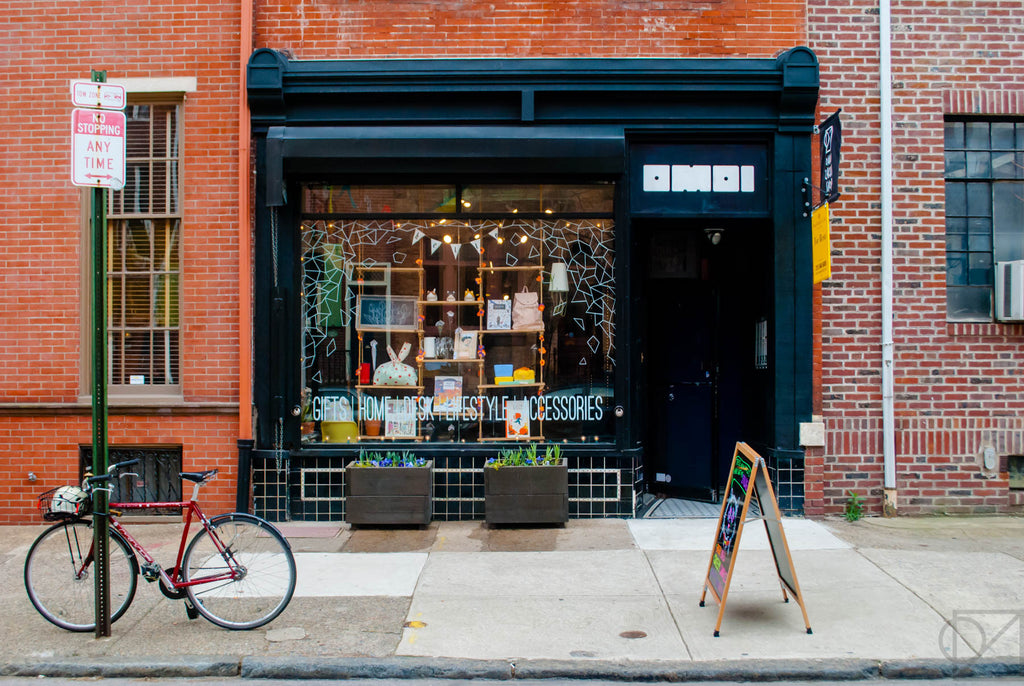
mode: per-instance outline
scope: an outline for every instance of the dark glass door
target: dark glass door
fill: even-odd
[[[647,330],[646,370],[647,374],[647,477],[651,492],[709,500],[715,500],[715,478],[717,423],[717,291],[708,276],[708,259],[700,257],[700,234],[681,232],[657,232],[652,237],[649,249],[651,268],[646,282]]]

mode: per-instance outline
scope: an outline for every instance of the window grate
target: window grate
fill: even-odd
[[[179,474],[182,470],[182,450],[180,446],[157,447],[138,447],[112,446],[108,450],[110,464],[139,458],[139,464],[132,466],[128,471],[138,475],[125,477],[112,484],[113,489],[109,497],[110,502],[126,502],[139,503],[180,501],[182,497],[182,486]],[[92,446],[81,446],[80,451],[80,477],[93,467]],[[177,514],[181,511],[177,507],[148,511],[154,514]]]

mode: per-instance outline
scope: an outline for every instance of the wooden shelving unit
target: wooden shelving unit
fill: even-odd
[[[369,295],[387,298],[388,308],[392,297],[407,298],[416,308],[415,325],[396,328],[369,326],[357,320],[355,327],[358,339],[357,370],[365,363],[364,335],[383,335],[384,348],[377,353],[386,357],[377,363],[387,362],[386,345],[392,345],[397,352],[402,341],[412,343],[416,351],[403,361],[416,370],[417,384],[406,386],[384,386],[367,383],[356,383],[357,405],[355,410],[360,440],[391,441],[425,439],[419,419],[415,420],[415,435],[383,436],[386,420],[382,420],[381,435],[371,436],[365,430],[362,410],[367,399],[385,393],[421,396],[433,390],[433,377],[450,375],[463,377],[463,394],[491,395],[499,391],[520,398],[542,395],[544,388],[544,329],[486,329],[488,300],[500,295],[488,293],[488,283],[511,281],[538,294],[538,302],[543,303],[543,250],[528,264],[498,266],[484,261],[482,252],[476,263],[439,256],[435,259],[426,255],[428,238],[419,240],[417,267],[395,267],[385,264],[364,264],[353,267],[353,285],[359,298]],[[513,335],[535,337],[522,348],[533,352],[524,355],[522,350],[513,350],[511,356],[534,370],[536,382],[499,384],[487,382],[489,374],[487,352],[489,346],[503,347],[494,343]],[[475,332],[478,351],[482,346],[483,354],[473,358],[427,358],[424,353],[424,340],[437,321],[442,323],[437,338],[455,337],[456,329]],[[484,401],[480,401],[477,413],[465,413],[455,419],[466,421],[476,419],[478,426],[476,439],[480,441],[543,441],[543,416],[530,426],[538,435],[514,439],[505,437],[504,421],[482,417]],[[438,274],[429,273],[429,283],[438,293],[438,299],[427,299],[428,271],[435,268]],[[455,367],[452,372],[439,371],[436,367]],[[473,299],[465,299],[466,290],[473,291]],[[455,292],[455,300],[447,300],[447,292]],[[403,283],[400,290],[392,289],[396,281]],[[514,301],[513,293],[502,293]]]

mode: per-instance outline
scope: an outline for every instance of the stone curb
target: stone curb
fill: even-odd
[[[0,676],[80,678],[87,677],[116,678],[129,678],[164,677],[173,678],[236,677],[240,670],[240,657],[207,656],[199,655],[194,656],[182,656],[135,658],[121,658],[93,657],[73,659],[56,659],[32,662],[7,662],[0,665]]]
[[[482,680],[554,679],[658,682],[703,682],[716,681],[757,682],[893,680],[1024,676],[1024,661],[1012,662],[990,659],[958,663],[945,660],[789,659],[777,660],[740,660],[697,662],[644,661],[496,660],[396,657],[377,658],[237,657],[215,657],[198,655],[155,658],[109,658],[95,657],[0,664],[0,676],[80,678],[135,678],[158,677],[169,678],[238,677],[250,679],[443,679]]]
[[[935,679],[965,677],[987,677],[1024,676],[1024,656],[1017,662],[1011,662],[995,659],[981,659],[957,662],[949,660],[891,660],[881,663],[879,673],[880,678],[893,679]]]
[[[856,659],[758,660],[752,659],[705,662],[626,661],[618,662],[601,662],[529,660],[515,663],[515,678],[528,679],[577,679],[623,681],[683,682],[733,681],[738,682],[784,682],[822,680],[847,681],[877,679],[879,674],[878,661]]]
[[[322,658],[284,657],[280,658],[244,657],[241,661],[240,677],[252,679],[324,679],[337,680],[360,679],[423,679],[506,680],[512,678],[508,662],[497,660],[485,660],[393,657],[385,658]]]

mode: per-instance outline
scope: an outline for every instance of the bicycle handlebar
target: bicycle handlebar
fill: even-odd
[[[116,472],[124,468],[138,464],[141,460],[138,458],[133,459],[112,464],[108,467],[107,474],[94,476],[89,476],[84,480],[90,485],[95,483],[108,482],[114,479]]]

